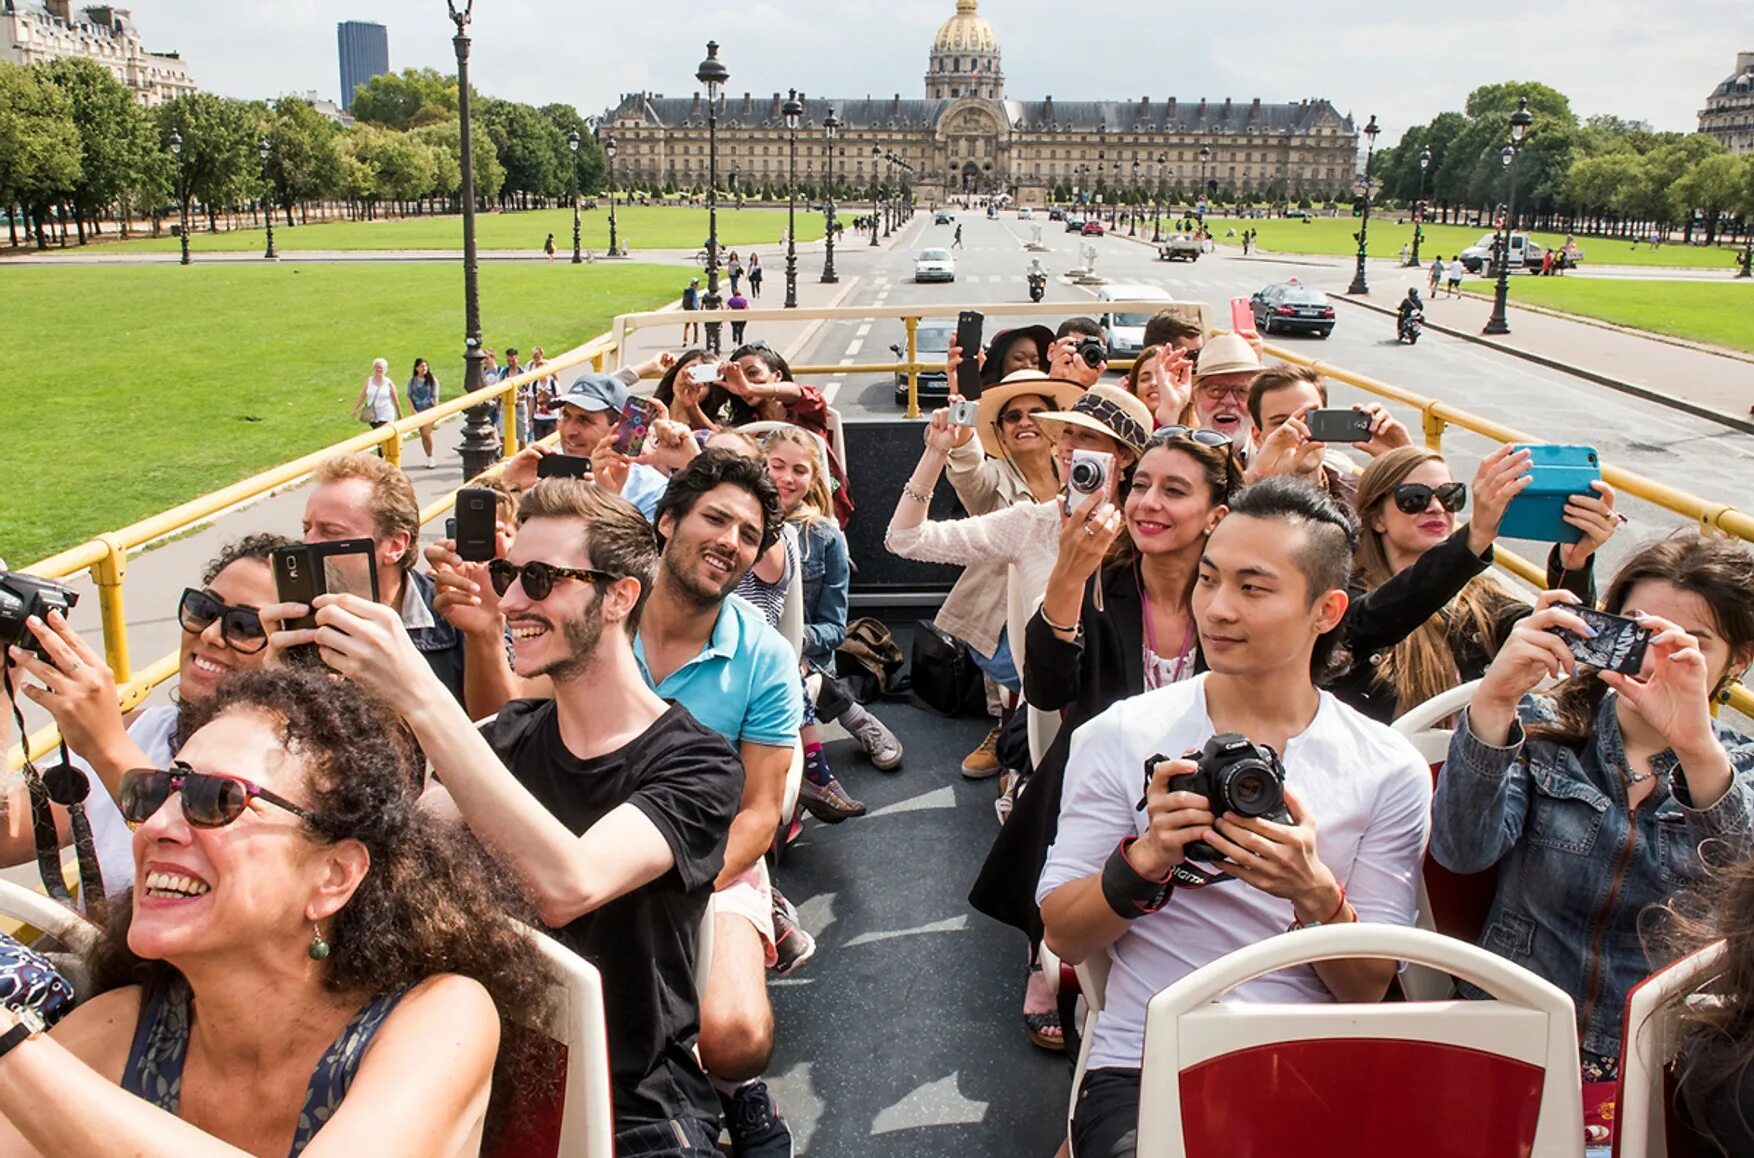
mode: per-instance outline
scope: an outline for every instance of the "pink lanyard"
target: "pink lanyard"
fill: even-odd
[[[1149,599],[1143,587],[1141,571],[1135,569],[1135,578],[1139,596],[1141,601],[1146,642],[1147,657],[1159,657],[1155,645],[1155,635],[1152,610]],[[1183,668],[1193,641],[1194,626],[1190,615],[1174,670],[1174,679],[1179,680],[1183,674]],[[1147,677],[1149,677],[1149,663],[1147,663]]]

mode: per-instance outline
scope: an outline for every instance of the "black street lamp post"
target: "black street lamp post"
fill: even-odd
[[[173,127],[167,138],[167,146],[172,155],[176,170],[176,192],[179,208],[179,231],[181,254],[180,264],[185,266],[191,264],[189,236],[188,199],[187,186],[181,154],[182,142],[181,134]]]
[[[272,156],[272,146],[265,136],[259,140],[258,149],[262,163],[265,192],[264,199],[266,238],[265,260],[277,260],[278,256],[274,240],[274,220],[275,204],[272,195],[274,189],[268,166]]]
[[[453,43],[458,69],[458,92],[460,135],[460,196],[462,211],[465,305],[465,393],[472,393],[486,386],[483,369],[484,356],[480,318],[475,223],[475,206],[468,60],[471,41],[467,34],[474,0],[447,0],[448,13],[456,27]],[[469,408],[465,413],[465,427],[460,452],[465,478],[472,478],[501,457],[501,441],[492,424],[493,401]]]
[[[573,129],[566,135],[571,161],[569,188],[572,206],[572,264],[582,264],[581,239],[581,229],[578,182],[578,154],[581,138],[577,130]]]
[[[1516,164],[1524,136],[1533,119],[1527,108],[1527,96],[1519,96],[1517,110],[1510,116],[1510,141],[1500,152],[1501,159],[1509,174],[1509,187],[1505,218],[1499,232],[1495,249],[1497,272],[1493,312],[1482,332],[1489,335],[1501,335],[1510,333],[1506,313],[1509,284],[1509,250],[1515,218]]]
[[[1153,206],[1154,210],[1153,231],[1152,242],[1161,243],[1161,215],[1165,193],[1165,171],[1167,163],[1167,152],[1160,152],[1157,158],[1157,182]]]
[[[716,195],[717,173],[716,140],[717,100],[723,85],[728,79],[728,70],[718,58],[718,46],[715,40],[707,43],[707,56],[697,68],[696,78],[707,90],[709,140],[707,201],[709,213],[709,229],[707,249],[707,291],[702,303],[703,309],[714,312],[723,305],[719,293],[719,258],[716,225]],[[705,323],[705,346],[710,353],[720,353],[721,323],[715,320]]]
[[[1351,295],[1368,295],[1369,291],[1366,269],[1368,225],[1372,198],[1372,186],[1374,143],[1380,131],[1374,113],[1363,131],[1367,138],[1367,159],[1365,168],[1361,228],[1355,235],[1358,243],[1354,276],[1346,292]]]
[[[1112,164],[1112,172],[1109,226],[1111,232],[1115,227],[1118,220],[1120,195],[1121,161],[1117,158]]]
[[[1426,145],[1421,151],[1418,158],[1420,170],[1417,195],[1414,210],[1414,220],[1415,228],[1412,243],[1409,266],[1414,267],[1420,266],[1420,247],[1423,235],[1422,225],[1424,216],[1423,191],[1426,175],[1433,158],[1430,148]]]
[[[797,150],[797,130],[803,111],[803,105],[798,101],[796,89],[792,89],[788,99],[781,108],[789,136],[788,211],[785,308],[797,308],[797,279],[795,241],[796,170]]]
[[[1130,195],[1128,219],[1129,223],[1129,237],[1137,237],[1137,212],[1140,188],[1139,181],[1140,162],[1136,158],[1132,161],[1131,170],[1132,181]]]
[[[824,122],[827,159],[827,191],[824,209],[825,217],[825,262],[820,281],[825,284],[835,284],[839,280],[834,268],[835,221],[835,198],[836,176],[835,168],[836,138],[841,124],[831,108]]]
[[[1202,198],[1207,196],[1208,187],[1207,164],[1211,156],[1210,147],[1203,144],[1198,154],[1200,165],[1200,187],[1195,198],[1196,206]],[[1200,216],[1203,223],[1203,212]]]
[[[872,151],[872,202],[873,212],[870,224],[871,234],[869,245],[874,248],[879,245],[878,235],[881,216],[881,181],[878,169],[878,163],[883,154],[882,146],[874,145]]]
[[[606,139],[604,147],[611,205],[609,215],[609,245],[608,256],[613,258],[625,256],[625,249],[619,245],[618,236],[617,207],[617,192],[615,160],[617,152],[617,143],[612,136]]]

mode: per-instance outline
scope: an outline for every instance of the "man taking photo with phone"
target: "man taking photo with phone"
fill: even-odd
[[[1146,1004],[1155,993],[1220,956],[1289,930],[1358,919],[1412,925],[1432,798],[1429,768],[1408,741],[1346,707],[1315,684],[1336,654],[1357,523],[1326,494],[1293,479],[1275,478],[1240,491],[1206,543],[1191,604],[1208,673],[1122,701],[1079,730],[1067,769],[1058,833],[1036,890],[1048,945],[1070,964],[1107,951],[1114,963],[1074,1118],[1073,1135],[1080,1158],[1134,1158]],[[1237,987],[1229,1001],[1379,1002],[1397,968],[1390,960],[1335,960],[1275,973]],[[1281,779],[1285,818],[1239,815],[1239,803],[1215,786],[1222,777],[1189,757],[1226,732],[1261,761],[1256,787]],[[1205,793],[1174,780],[1205,771]]]

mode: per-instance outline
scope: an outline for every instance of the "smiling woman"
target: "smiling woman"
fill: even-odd
[[[476,1154],[488,1129],[490,1089],[513,1097],[532,1088],[541,1057],[524,1037],[500,1048],[500,1022],[545,988],[537,949],[507,921],[477,919],[483,898],[509,896],[471,842],[427,819],[417,806],[424,765],[387,710],[351,685],[311,671],[281,669],[232,676],[200,709],[174,768],[131,771],[121,792],[141,887],[119,903],[98,968],[101,983],[119,986],[82,1004],[47,1037],[28,1040],[0,1058],[0,1152],[106,1156],[130,1148],[184,1152],[218,1141],[254,1154],[296,1152],[321,1135],[311,1154],[400,1147],[435,1155]],[[239,1088],[280,1091],[277,1097],[237,1098]],[[16,1015],[0,1011],[0,1030],[10,1028]]]

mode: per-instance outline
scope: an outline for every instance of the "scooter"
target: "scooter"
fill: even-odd
[[[1416,344],[1422,332],[1423,314],[1417,310],[1401,316],[1398,323],[1397,341],[1412,344]]]
[[[1032,302],[1039,302],[1043,300],[1048,276],[1042,272],[1030,272],[1028,276],[1029,297]]]

